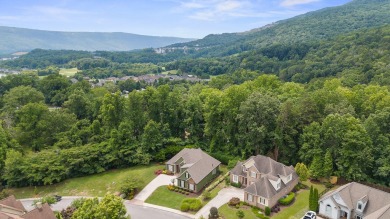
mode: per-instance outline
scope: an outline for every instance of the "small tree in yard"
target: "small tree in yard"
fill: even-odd
[[[310,187],[309,200],[309,209],[313,211],[315,210],[312,210],[316,207],[313,206],[314,200],[314,193],[313,186]]]
[[[318,212],[319,205],[318,203],[319,199],[319,195],[318,190],[317,188],[314,188],[313,195],[313,202],[314,200],[313,207],[314,210],[312,211]]]
[[[243,211],[241,210],[240,210],[236,212],[237,217],[241,218],[240,219],[245,217],[245,215]]]
[[[143,181],[136,177],[129,177],[124,179],[121,183],[120,192],[123,194],[125,194],[125,197],[129,199],[132,199],[137,191],[141,186]]]
[[[295,167],[295,170],[298,175],[301,182],[306,181],[309,176],[309,171],[305,164],[303,163],[297,163]]]
[[[219,216],[218,209],[216,207],[212,207],[210,210],[209,219],[217,219]]]

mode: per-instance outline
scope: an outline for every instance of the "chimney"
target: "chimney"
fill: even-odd
[[[40,211],[42,208],[42,202],[37,202],[36,205],[36,206]]]

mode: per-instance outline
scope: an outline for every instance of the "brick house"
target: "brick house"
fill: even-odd
[[[258,155],[250,157],[247,161],[242,162],[238,162],[236,166],[230,171],[230,181],[233,183],[240,183],[244,189],[244,201],[254,206],[264,209],[267,207],[272,207],[277,204],[278,200],[292,191],[294,187],[298,184],[299,178],[295,171],[294,167],[285,165],[265,156]]]

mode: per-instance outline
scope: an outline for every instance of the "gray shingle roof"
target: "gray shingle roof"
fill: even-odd
[[[229,172],[232,174],[246,177],[247,174],[243,172],[243,165],[242,167],[243,163],[241,162],[237,162],[236,166]]]
[[[222,163],[221,162],[217,160],[201,150],[202,149],[191,149],[185,148],[168,161],[166,164],[176,164],[174,163],[182,157],[185,164],[182,167],[187,164],[193,164],[191,165],[187,165],[188,169],[186,170],[194,181],[196,183],[198,183],[205,177],[213,170],[218,166]]]
[[[262,155],[256,155],[258,156],[253,156],[247,160],[253,159],[255,163],[254,165],[260,173],[267,174],[277,177],[279,177],[279,175],[286,176],[296,171],[292,168],[289,168],[289,167],[270,158]]]
[[[281,185],[279,190],[276,190],[271,183],[270,180],[275,180],[275,177],[271,175],[265,174],[267,175],[264,175],[257,181],[243,190],[247,191],[246,192],[259,196],[266,198],[271,198],[275,195],[282,191],[285,187],[286,189],[286,185],[281,179]],[[298,177],[296,174],[293,174],[292,179],[289,183],[290,183]]]
[[[363,211],[364,215],[375,215],[381,208],[384,214],[390,214],[389,209],[382,209],[386,206],[390,205],[390,193],[385,192],[356,182],[352,182],[341,187],[334,191],[329,192],[324,195],[320,200],[321,201],[327,198],[331,197],[336,194],[340,196],[349,209],[356,209],[357,203],[360,200],[366,200],[367,203]],[[387,216],[383,218],[388,218]]]

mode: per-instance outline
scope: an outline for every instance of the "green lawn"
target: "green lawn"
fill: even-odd
[[[310,189],[306,190],[302,190],[297,194],[295,202],[290,206],[286,208],[285,208],[281,211],[273,216],[272,215],[272,219],[300,219],[305,213],[309,208],[308,209],[308,204]],[[309,186],[313,185],[313,187],[318,189],[319,193],[320,193],[325,190],[325,186],[321,184],[312,184],[311,182],[307,181],[303,184],[305,184]]]
[[[180,210],[181,203],[184,199],[189,197],[186,195],[175,192],[168,190],[167,186],[162,186],[158,188],[147,198],[148,199],[144,202],[152,204],[166,207],[174,209]]]
[[[69,69],[61,68],[59,74],[69,77],[74,76],[78,71],[78,69],[77,68],[73,68]]]
[[[156,177],[154,174],[155,170],[164,168],[164,166],[162,165],[153,164],[148,166],[142,166],[132,167],[124,169],[112,170],[97,174],[83,177],[68,179],[60,183],[46,186],[37,187],[38,196],[44,196],[50,194],[57,194],[63,196],[103,196],[108,192],[115,192],[119,190],[120,182],[125,178],[129,176],[136,176],[143,180],[143,187]],[[11,191],[17,198],[28,198],[35,197],[34,191],[34,187],[26,187],[22,188],[12,188]]]
[[[238,210],[242,210],[244,213],[245,214],[244,219],[257,219],[256,215],[253,213],[250,207],[248,207],[245,209],[242,208],[238,209],[228,206],[228,204],[225,204],[219,208],[219,214],[225,219],[238,219],[237,215],[236,214]]]

